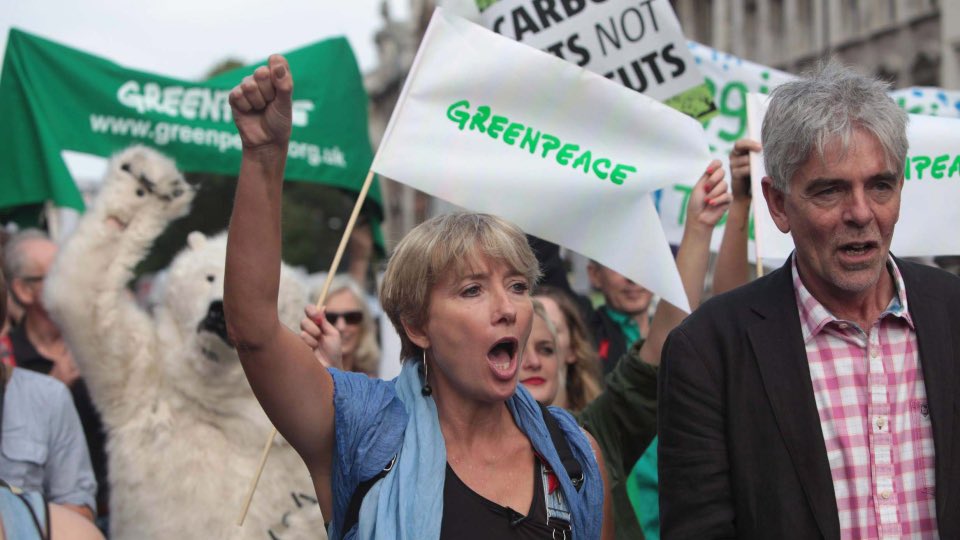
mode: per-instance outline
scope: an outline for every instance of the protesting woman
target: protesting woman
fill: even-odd
[[[529,291],[539,272],[522,232],[491,215],[463,214],[436,218],[417,227],[398,245],[384,276],[381,304],[401,337],[404,366],[398,379],[388,382],[322,367],[308,346],[279,322],[276,305],[280,260],[281,186],[291,125],[292,76],[283,57],[274,56],[230,93],[234,117],[243,142],[243,157],[229,235],[224,303],[229,332],[253,389],[273,423],[302,456],[311,473],[323,514],[332,517],[331,538],[598,538],[612,534],[604,507],[603,467],[598,452],[568,413],[546,412],[517,384],[520,352],[530,332],[532,313]],[[339,349],[339,333],[322,317],[320,348],[334,355]],[[570,461],[571,457],[581,471],[576,479],[569,475]]]

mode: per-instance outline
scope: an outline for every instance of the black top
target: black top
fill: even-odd
[[[508,507],[502,506],[483,497],[465,485],[447,463],[443,499],[444,509],[441,526],[440,540],[504,539],[527,539],[534,540],[554,538],[554,530],[558,531],[556,538],[563,538],[564,527],[560,526],[548,525],[546,506],[543,488],[543,474],[540,460],[536,459],[534,470],[534,491],[529,513],[525,516]]]
[[[108,511],[109,488],[107,474],[106,439],[100,417],[92,401],[84,381],[81,377],[69,388],[86,438],[93,471],[98,484],[97,501],[99,515],[106,515]],[[53,362],[40,354],[27,337],[25,327],[25,320],[8,333],[17,367],[49,375],[54,366]]]

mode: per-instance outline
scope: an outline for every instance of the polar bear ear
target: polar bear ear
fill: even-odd
[[[189,234],[187,238],[187,242],[190,248],[195,251],[200,249],[205,245],[207,241],[207,237],[202,233],[198,231],[194,231]]]

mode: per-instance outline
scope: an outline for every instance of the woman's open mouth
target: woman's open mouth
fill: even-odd
[[[497,341],[489,351],[487,355],[488,361],[491,368],[497,378],[505,380],[512,380],[518,367],[517,357],[516,355],[519,348],[517,338],[509,337]]]

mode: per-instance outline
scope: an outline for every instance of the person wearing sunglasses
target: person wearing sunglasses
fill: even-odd
[[[323,314],[327,321],[339,331],[341,339],[341,365],[333,366],[343,370],[363,373],[370,376],[377,376],[380,360],[380,350],[377,340],[377,331],[376,322],[364,298],[363,291],[353,278],[347,275],[337,275],[332,280],[327,297]],[[301,322],[301,336],[309,344],[312,337],[320,334],[318,317],[322,315],[315,307],[315,301],[321,290],[311,291],[311,304],[304,309],[307,316]]]

